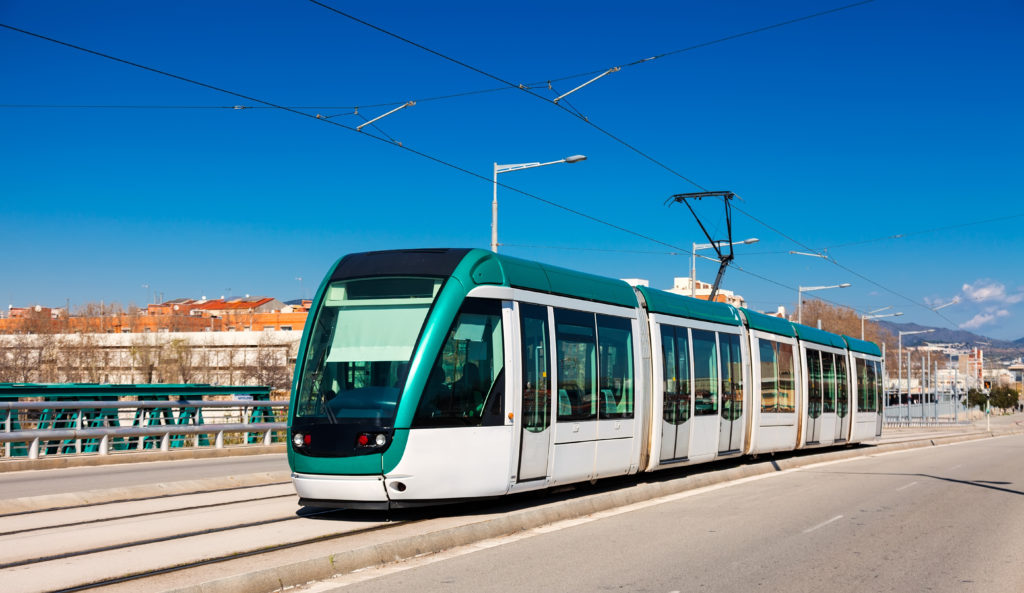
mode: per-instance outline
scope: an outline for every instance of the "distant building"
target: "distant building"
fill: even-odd
[[[666,291],[686,296],[692,296],[697,299],[708,300],[710,296],[712,285],[708,283],[697,280],[695,285],[692,285],[690,277],[676,277],[672,288]],[[727,303],[737,307],[747,307],[745,299],[732,291],[726,290],[720,288],[715,296],[715,302]]]
[[[303,329],[311,304],[311,300],[305,299],[290,305],[271,297],[251,297],[247,296],[215,299],[176,299],[148,306],[135,312],[94,313],[68,316],[64,310],[38,306],[22,308],[10,307],[6,318],[0,318],[0,333],[12,334],[54,333],[59,334],[216,332],[227,331],[297,331]]]

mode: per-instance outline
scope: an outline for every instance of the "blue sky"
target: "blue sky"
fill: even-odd
[[[659,241],[638,237],[501,188],[499,234],[503,253],[615,277],[640,277],[663,289],[688,272],[691,243],[707,241],[686,208],[663,206],[670,195],[704,188],[736,192],[733,238],[758,237],[760,243],[736,248],[737,260],[723,283],[761,310],[795,306],[797,287],[850,282],[852,287],[815,293],[862,312],[892,305],[903,321],[970,330],[1005,340],[1024,337],[1024,217],[1023,176],[1024,5],[1017,1],[935,2],[879,1],[624,68],[569,96],[570,105],[595,124],[666,166],[659,166],[549,102],[512,89],[439,100],[434,97],[501,87],[501,83],[307,2],[61,2],[8,0],[0,5],[2,23],[314,115],[350,126],[386,111],[373,105],[418,101],[360,133],[277,109],[224,109],[258,104],[0,28],[0,254],[0,297],[17,306],[112,301],[143,304],[157,291],[167,298],[251,294],[309,297],[333,260],[348,252],[388,248],[489,245],[492,165],[587,155],[588,161],[505,174],[500,182]],[[535,83],[616,66],[842,6],[841,2],[703,1],[643,3],[635,8],[609,2],[328,4],[510,82]],[[697,209],[718,239],[724,237],[721,203],[704,199]],[[584,76],[532,88],[547,100],[589,79]],[[372,137],[384,133],[402,145],[476,173],[474,177]],[[223,108],[43,108],[12,105],[186,106]],[[824,249],[837,263],[787,253]],[[698,277],[713,281],[716,264],[698,262]],[[956,298],[963,302],[934,314],[926,307]]]

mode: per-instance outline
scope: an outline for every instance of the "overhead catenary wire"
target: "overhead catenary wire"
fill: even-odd
[[[329,124],[366,136],[484,181],[490,184],[494,184],[513,192],[611,228],[677,250],[689,253],[689,251],[651,236],[638,232],[503,183],[495,181],[491,178],[429,154],[389,140],[385,138],[359,132],[355,127],[349,126],[327,118],[250,96],[138,63],[6,24],[0,22],[0,27],[96,56],[204,88]]]
[[[517,84],[452,57],[317,0],[309,0],[310,2],[351,20],[465,68],[489,78],[518,89],[536,98],[554,105],[577,118],[646,159],[703,191],[709,191],[703,186],[601,127],[589,119],[534,92],[525,85]],[[840,264],[833,259],[829,259],[833,264],[914,305],[935,313],[950,324],[956,325],[949,319],[916,300],[901,294],[854,271]],[[873,0],[859,2],[756,30],[748,34],[770,29],[863,5],[873,2]],[[737,210],[776,233],[807,250],[814,251],[811,247],[741,209]],[[684,48],[628,64],[635,65],[691,49]],[[732,39],[744,36],[743,33],[728,37]],[[599,70],[589,74],[605,72]]]
[[[204,88],[236,97],[342,128],[361,135],[366,136],[484,181],[490,184],[495,183],[492,179],[429,154],[377,136],[358,132],[355,128],[329,119],[230,90],[97,51],[6,24],[0,22],[0,27],[96,56]],[[498,181],[500,187],[603,225],[672,249],[677,253],[692,255],[691,251],[686,249],[585,213],[508,185]],[[777,281],[736,266],[738,271],[790,290],[794,288]]]
[[[803,16],[681,48],[669,51],[653,56],[621,64],[616,68],[626,68],[648,63],[667,57],[696,50],[748,36],[857,7],[875,0],[866,0]],[[0,104],[0,108],[73,109],[233,109],[271,109],[272,107],[261,105],[242,106],[238,105],[91,105],[34,104]],[[416,102],[440,101],[454,98],[512,90],[512,87],[506,86],[472,90],[427,97],[415,98]],[[395,107],[405,102],[405,99],[371,104],[339,106],[287,106],[296,109],[351,110],[362,108]],[[608,68],[566,75],[521,85],[531,88],[539,87],[553,83],[601,74],[609,69]]]
[[[303,112],[297,108],[280,105],[177,75],[69,43],[65,42],[8,25],[0,23],[1,27],[91,54],[199,86],[260,104],[254,107],[279,109],[310,118],[319,119],[351,131],[356,131],[356,128],[330,121],[326,118]],[[598,223],[679,251],[683,253],[690,254],[688,250],[590,215],[502,183],[498,185],[516,193],[539,201]],[[493,183],[491,179],[454,164],[420,151],[403,146],[395,141],[390,136],[386,139],[370,135],[374,139],[394,145],[422,157],[478,178],[489,183]],[[733,266],[742,272],[766,281],[791,290],[792,288],[766,277],[757,274],[738,266]],[[893,291],[851,270],[844,268],[864,279],[915,304],[916,302]],[[810,248],[748,214],[750,217],[790,240],[806,248]],[[198,108],[244,109],[248,106],[198,106]],[[651,160],[698,187],[702,187],[655,160],[647,157]],[[620,142],[642,155],[647,156],[637,149],[616,138]],[[597,129],[614,138],[611,134],[594,125]],[[950,323],[952,322],[940,315]],[[323,4],[310,0],[317,4]],[[476,70],[470,66],[466,67]]]

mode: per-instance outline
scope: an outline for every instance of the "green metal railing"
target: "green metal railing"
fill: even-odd
[[[270,402],[270,386],[218,386],[199,384],[149,384],[127,385],[95,384],[22,384],[0,383],[0,440],[4,442],[3,453],[8,457],[77,454],[125,450],[166,449],[188,446],[188,435],[194,435],[195,446],[211,446],[210,435],[216,435],[214,446],[222,446],[224,432],[242,433],[243,443],[270,443],[274,433],[284,430],[287,402]],[[203,411],[212,408],[222,410],[227,414],[238,408],[240,422],[229,425],[221,421],[208,424]],[[231,396],[226,402],[209,400],[213,396]]]

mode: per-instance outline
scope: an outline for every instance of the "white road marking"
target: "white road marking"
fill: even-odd
[[[843,515],[838,515],[834,517],[817,525],[807,529],[803,531],[804,535],[810,533],[818,529],[843,518]]]
[[[909,488],[917,484],[919,482],[915,481],[896,489],[896,491],[901,491],[905,489]]]

